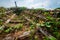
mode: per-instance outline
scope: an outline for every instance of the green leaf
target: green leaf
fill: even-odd
[[[46,27],[51,27],[51,25],[46,25]]]
[[[23,24],[18,24],[13,27],[16,29],[21,29],[23,26]]]
[[[40,24],[38,23],[35,25],[40,26]]]
[[[48,38],[51,40],[58,40],[54,37],[52,36]]]
[[[50,22],[47,22],[45,23],[46,27],[51,27]]]
[[[34,29],[34,27],[36,26],[32,25],[31,24],[30,29]]]
[[[11,26],[10,28],[6,29],[4,32],[8,33],[13,30]]]
[[[10,32],[10,29],[8,29],[3,32],[7,32],[6,33]]]
[[[40,23],[40,26],[44,26],[46,25],[42,23],[41,25]]]
[[[3,27],[0,27],[0,30],[4,30]]]

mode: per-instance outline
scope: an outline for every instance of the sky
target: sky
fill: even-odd
[[[18,2],[17,3],[18,8],[19,7],[23,7],[32,8],[42,8],[49,9],[53,9],[59,7],[60,7],[60,0],[0,0],[0,6],[7,7],[15,7],[14,1]]]

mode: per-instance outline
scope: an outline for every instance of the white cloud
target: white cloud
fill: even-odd
[[[36,8],[40,7],[41,8],[47,8],[45,7],[49,6],[49,0],[45,0],[44,2],[40,2],[33,4],[32,4],[28,7],[32,8],[32,7]]]
[[[41,0],[25,0],[23,1],[19,1],[17,2],[18,6],[24,6],[30,8],[34,7],[35,8],[44,8],[48,7],[48,6],[50,2],[49,1],[51,0],[43,0],[45,1]]]
[[[30,3],[34,2],[34,0],[23,0],[26,2]]]
[[[30,5],[32,5],[30,4],[34,2],[34,0],[22,0],[24,1],[20,1],[16,2],[18,3],[18,6],[23,6],[28,7]]]

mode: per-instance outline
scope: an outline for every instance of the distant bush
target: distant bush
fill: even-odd
[[[27,9],[26,7],[19,7],[17,8],[13,7],[9,9],[14,11],[13,12],[17,14],[18,15],[23,11]]]
[[[2,7],[0,7],[0,13],[4,13],[6,10],[6,8]]]

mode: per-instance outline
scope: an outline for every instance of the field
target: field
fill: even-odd
[[[17,8],[16,10],[15,8],[10,8],[9,10],[7,10],[3,8],[0,8],[0,40],[60,40],[60,9],[54,9],[54,10],[45,10],[45,9],[27,9],[27,8]],[[3,10],[2,10],[3,9]]]

